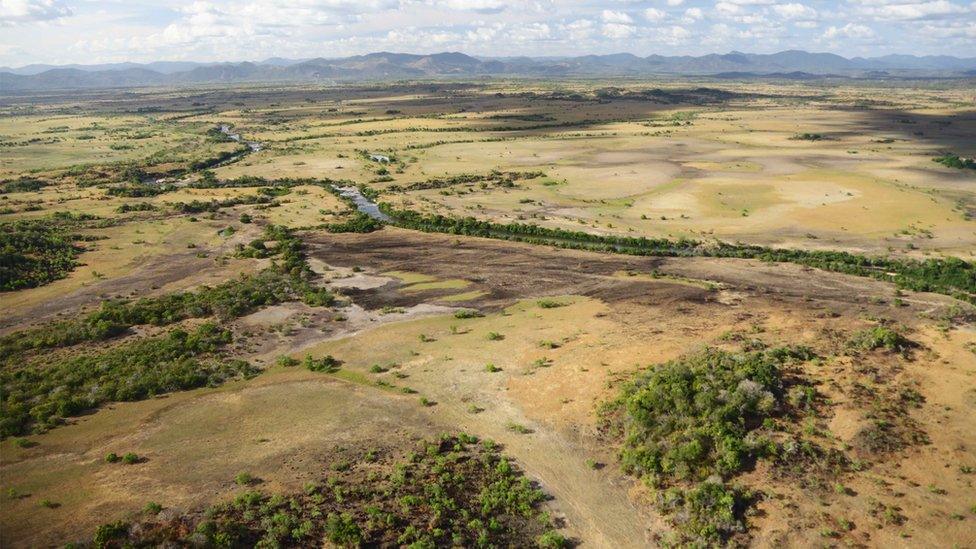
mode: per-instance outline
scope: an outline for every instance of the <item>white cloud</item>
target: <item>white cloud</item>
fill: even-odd
[[[704,17],[703,11],[700,8],[694,7],[686,10],[684,14],[684,20],[689,23],[700,20]]]
[[[816,10],[804,4],[798,3],[788,3],[786,4],[780,4],[772,6],[773,11],[782,18],[794,20],[804,20],[808,21],[817,19],[818,15]]]
[[[602,26],[602,34],[608,38],[616,40],[625,39],[633,36],[636,32],[636,27],[630,25],[615,23],[607,23]]]
[[[0,0],[0,26],[53,20],[72,15],[73,11],[60,0]]]
[[[652,22],[659,22],[667,17],[667,13],[662,10],[655,8],[651,7],[644,10],[643,14],[645,19]]]
[[[830,40],[838,38],[850,38],[859,39],[870,38],[875,35],[874,31],[870,28],[861,24],[849,23],[842,27],[830,26],[825,32],[823,36]]]
[[[922,2],[886,2],[873,5],[869,3],[861,8],[860,12],[881,20],[909,20],[932,19],[957,15],[976,10],[976,6],[967,7],[944,0],[934,0]]]
[[[607,23],[629,24],[633,23],[633,19],[625,12],[610,10],[603,10],[601,16],[603,21]]]
[[[692,35],[692,33],[683,27],[675,25],[661,30],[660,39],[665,43],[671,45],[678,45],[688,40]]]
[[[505,10],[507,6],[506,2],[502,0],[445,0],[439,4],[450,9],[475,11],[485,13],[496,13]]]
[[[759,6],[775,4],[777,0],[725,0],[726,3],[728,3],[740,6]]]
[[[741,6],[735,3],[726,1],[720,1],[715,4],[715,8],[720,14],[727,15],[736,14],[742,12],[743,10]]]
[[[484,56],[517,55],[539,56],[621,52],[697,55],[725,51],[770,52],[782,49],[828,50],[844,55],[882,55],[887,53],[944,54],[976,58],[976,0],[629,0],[0,0],[0,65],[188,59],[205,61],[259,59],[271,56],[303,57],[351,55],[383,50],[420,53],[453,50]]]
[[[963,41],[963,43],[972,43],[976,38],[976,22],[953,22],[943,23],[928,23],[923,26],[922,31],[926,37],[937,40],[946,40],[946,39]]]

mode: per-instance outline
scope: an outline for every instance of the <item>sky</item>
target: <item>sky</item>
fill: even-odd
[[[849,57],[903,53],[921,55],[934,53],[976,58],[976,0],[332,0],[0,0],[0,66],[17,67],[33,63],[66,64],[70,63],[147,62],[161,60],[222,61],[262,60],[271,57],[299,58],[336,57],[380,51],[419,53],[458,51],[479,56],[561,56],[628,52],[638,55],[697,55],[728,52],[771,53],[788,49],[830,52]]]

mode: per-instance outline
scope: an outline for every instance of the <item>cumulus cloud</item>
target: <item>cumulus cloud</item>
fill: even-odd
[[[842,27],[830,26],[824,33],[824,38],[831,40],[838,38],[850,38],[859,39],[870,38],[875,35],[874,31],[870,28],[861,24],[849,23]]]
[[[633,23],[633,18],[624,12],[611,10],[603,10],[601,16],[603,21],[608,23],[627,24]]]
[[[841,54],[940,53],[969,57],[976,56],[976,0],[581,0],[119,0],[100,2],[89,0],[0,0],[0,64],[17,65],[34,62],[72,62],[147,61],[162,59],[225,60],[258,59],[271,56],[302,57],[350,55],[380,50],[425,53],[452,49],[476,55],[568,55],[627,51],[637,54],[699,54],[735,50],[766,53],[780,49],[830,50]]]
[[[868,2],[860,8],[861,13],[883,20],[910,20],[935,19],[953,16],[973,11],[976,6],[966,6],[945,0],[934,0],[919,2]]]
[[[444,0],[438,4],[450,9],[474,11],[484,13],[496,13],[505,10],[508,3],[503,0]]]
[[[664,11],[656,8],[651,7],[644,10],[643,14],[645,19],[652,22],[658,22],[666,18],[668,14]]]
[[[636,27],[630,25],[615,23],[607,23],[603,25],[602,30],[603,35],[610,39],[617,40],[629,38],[636,33]]]
[[[804,4],[798,3],[789,3],[785,4],[779,4],[772,7],[773,11],[782,18],[797,20],[812,20],[816,19],[818,15],[816,10]]]
[[[60,0],[0,0],[0,26],[5,26],[18,24],[53,20],[72,15],[73,11]]]
[[[683,20],[689,23],[703,19],[704,15],[703,11],[700,8],[695,7],[685,10]]]

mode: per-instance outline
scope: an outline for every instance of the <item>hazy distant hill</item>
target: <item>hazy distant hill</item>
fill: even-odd
[[[0,71],[0,92],[86,88],[147,86],[197,83],[223,83],[269,81],[374,80],[461,76],[646,76],[658,74],[711,75],[719,77],[769,77],[809,79],[825,76],[968,76],[976,69],[976,58],[963,59],[949,56],[929,56],[891,55],[875,58],[845,58],[839,55],[792,50],[771,54],[753,54],[737,52],[699,56],[637,56],[629,53],[541,58],[477,58],[458,52],[448,52],[426,55],[380,52],[343,58],[294,60],[273,58],[258,62],[218,63],[170,62],[163,61],[145,64],[125,63],[83,66],[79,65],[63,66],[33,65]]]

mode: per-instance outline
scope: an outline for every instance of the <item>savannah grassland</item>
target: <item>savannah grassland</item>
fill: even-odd
[[[669,545],[976,547],[976,310],[966,301],[795,264],[709,257],[635,257],[387,227],[348,231],[356,213],[330,186],[355,184],[394,209],[612,235],[751,244],[803,250],[840,250],[907,261],[940,258],[976,259],[976,172],[932,162],[948,152],[970,159],[976,152],[976,101],[971,86],[950,82],[818,84],[713,82],[500,81],[323,87],[252,86],[0,97],[0,222],[9,236],[34,222],[59,227],[56,237],[77,246],[75,261],[44,280],[0,293],[4,439],[0,444],[0,545],[24,547],[77,543],[114,546],[160,538],[218,543],[222,519],[244,526],[239,542],[290,545],[417,544],[621,547]],[[211,347],[78,379],[70,372],[151,347],[177,330],[196,334],[212,323],[227,336]],[[463,470],[475,504],[448,488],[454,508],[424,486]],[[224,369],[208,378],[157,379],[152,372],[182,364]],[[262,149],[250,153],[215,130],[222,123]],[[104,302],[158,311],[107,315]],[[172,304],[176,294],[202,296],[192,307]],[[49,392],[29,395],[28,387],[43,381]],[[510,459],[515,472],[504,469],[494,451]]]

